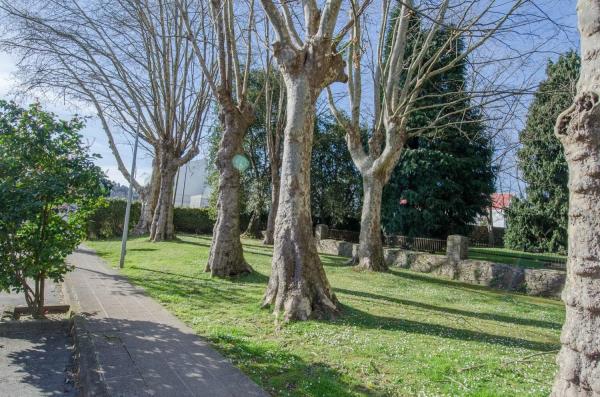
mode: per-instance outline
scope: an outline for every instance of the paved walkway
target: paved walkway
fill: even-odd
[[[76,395],[76,391],[71,380],[70,374],[73,366],[71,340],[68,334],[68,321],[29,321],[18,324],[0,324],[0,396],[32,397],[49,396],[71,397]]]
[[[71,379],[71,373],[73,368],[72,341],[69,332],[68,322],[59,320],[42,320],[22,319],[18,321],[13,321],[11,316],[15,306],[27,306],[23,293],[14,293],[0,292],[0,360],[0,396],[36,397],[45,396],[60,396],[67,397],[77,395]],[[63,303],[62,299],[61,286],[47,280],[46,285],[46,304],[56,304]]]
[[[66,277],[67,290],[72,303],[78,311],[86,315],[85,326],[94,347],[100,378],[110,396],[178,396],[267,396],[267,394],[204,341],[194,334],[193,330],[185,325],[154,300],[147,296],[142,289],[135,287],[91,251],[82,247],[68,258],[68,262],[77,268]]]

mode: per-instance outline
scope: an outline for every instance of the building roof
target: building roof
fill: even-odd
[[[492,208],[497,209],[503,209],[507,208],[510,204],[511,201],[514,196],[510,193],[494,193],[491,195],[492,203]]]

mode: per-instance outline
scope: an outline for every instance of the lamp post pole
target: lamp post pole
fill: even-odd
[[[139,121],[136,130],[135,141],[134,146],[130,180],[125,215],[123,231],[122,239],[121,252],[119,266],[121,268],[123,268],[125,259],[128,234],[129,221],[130,217],[131,206],[133,195],[133,178],[135,178],[136,164],[137,154],[139,139]]]

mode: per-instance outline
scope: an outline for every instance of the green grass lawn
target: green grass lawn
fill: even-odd
[[[343,306],[343,315],[335,321],[311,321],[275,326],[273,314],[258,307],[270,273],[271,249],[253,240],[245,240],[245,256],[256,272],[252,275],[230,280],[211,279],[203,270],[208,257],[210,237],[181,236],[176,242],[151,243],[142,238],[130,240],[124,274],[193,328],[253,379],[273,395],[292,396],[548,396],[556,367],[554,361],[565,311],[560,301],[496,291],[396,269],[384,274],[357,273],[345,265],[346,258],[321,255],[330,282]],[[91,241],[86,243],[113,265],[117,267],[120,241]]]
[[[566,257],[561,255],[532,253],[518,251],[502,248],[485,248],[469,247],[469,259],[484,260],[499,263],[503,263],[526,268],[541,268],[548,267],[547,264],[557,262],[558,259],[566,260]],[[561,266],[557,264],[556,266]]]

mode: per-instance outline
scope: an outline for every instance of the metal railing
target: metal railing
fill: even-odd
[[[386,245],[390,247],[416,251],[435,253],[445,253],[447,241],[446,240],[427,238],[400,236],[391,235],[386,237]]]

